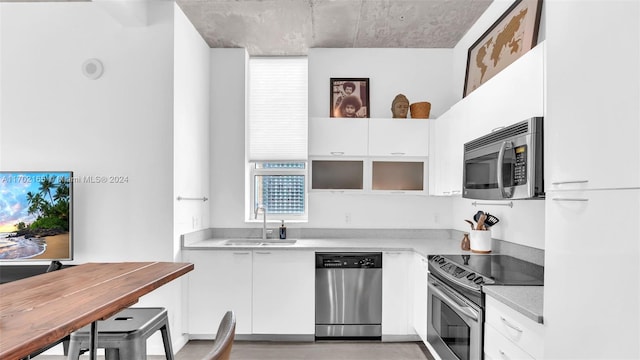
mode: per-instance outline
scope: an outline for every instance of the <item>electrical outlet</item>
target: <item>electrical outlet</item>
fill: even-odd
[[[351,223],[351,214],[349,213],[345,213],[345,223]]]

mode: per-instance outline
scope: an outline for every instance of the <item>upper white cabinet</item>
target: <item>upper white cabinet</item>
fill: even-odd
[[[309,155],[314,156],[366,156],[368,153],[368,119],[327,118],[309,118]]]
[[[463,152],[464,143],[485,135],[495,130],[532,117],[544,115],[544,85],[545,43],[543,42],[528,52],[466,97],[461,100],[434,121],[431,139],[431,153],[430,190],[432,195],[460,195],[462,190]]]
[[[430,158],[430,194],[442,196],[460,195],[462,192],[462,172],[463,150],[463,139],[465,139],[465,118],[463,112],[464,108],[455,105],[450,110],[434,121],[435,122],[432,139],[432,155]]]
[[[369,122],[369,156],[389,156],[398,157],[411,156],[424,157],[428,156],[429,120],[413,119],[371,119]]]
[[[640,71],[640,19],[637,2],[593,2],[577,3],[557,1],[544,4],[548,9],[546,32],[554,36],[553,41],[549,39],[547,49],[547,120],[545,124],[545,190],[618,188],[640,187]],[[589,21],[595,17],[599,19],[594,25]]]
[[[431,120],[419,119],[380,119],[311,118],[309,122],[309,153],[311,165],[311,175],[310,189],[315,190],[345,191],[368,193],[401,193],[425,195],[427,191],[428,177],[429,129]]]
[[[387,118],[365,119],[330,118],[310,118],[309,123],[309,155],[313,157],[342,156],[379,156],[402,157],[408,156],[421,157],[428,157],[429,120],[417,119],[391,119]]]

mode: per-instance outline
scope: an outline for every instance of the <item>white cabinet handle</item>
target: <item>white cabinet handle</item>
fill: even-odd
[[[556,185],[571,184],[588,183],[588,180],[574,180],[570,181],[566,181],[552,182],[552,185]]]
[[[500,317],[501,321],[507,326],[513,329],[518,332],[522,333],[523,331],[522,329],[517,326],[512,324],[507,320],[503,317]]]
[[[345,155],[344,154],[344,152],[340,151],[333,151],[329,153],[332,155],[337,156]]]
[[[507,355],[503,350],[500,349],[498,350],[502,358],[507,359],[507,360],[510,359]]]
[[[254,253],[264,255],[271,254],[271,252],[257,251]]]
[[[233,252],[234,255],[246,255],[250,254],[250,252]]]
[[[554,198],[551,200],[556,201],[562,201],[579,202],[585,202],[589,201],[589,199],[583,198]]]
[[[391,252],[385,251],[384,254],[391,255],[399,255],[402,253],[400,252]]]
[[[461,190],[455,190],[451,191],[451,194],[460,194],[461,192]]]
[[[403,152],[392,152],[391,155],[396,156],[403,156],[407,153]]]

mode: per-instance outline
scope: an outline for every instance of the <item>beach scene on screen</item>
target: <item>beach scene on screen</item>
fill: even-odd
[[[71,223],[70,210],[70,198],[71,174],[67,172],[1,172],[0,177],[0,260],[41,259],[71,259],[71,250],[70,227]]]

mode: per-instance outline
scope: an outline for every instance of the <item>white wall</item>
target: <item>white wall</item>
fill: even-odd
[[[195,200],[176,200],[178,196],[195,198],[210,197],[209,186],[210,164],[209,132],[210,64],[210,49],[178,5],[175,4],[174,99],[174,216],[175,221],[174,236],[174,257],[178,254],[180,247],[179,238],[181,234],[209,227],[210,213],[210,202]]]
[[[395,96],[400,93],[405,94],[411,103],[427,101],[432,104],[430,117],[434,118],[446,111],[456,100],[451,93],[452,72],[451,63],[453,54],[452,49],[337,49],[317,48],[309,50],[309,117],[329,117],[330,105],[330,78],[370,78],[370,118],[392,118],[391,104]]]
[[[246,75],[248,55],[245,49],[211,49],[211,95],[210,99],[211,113],[210,135],[211,143],[211,227],[244,227],[245,183],[245,103]]]
[[[174,168],[173,172],[174,184],[173,203],[174,201],[173,260],[182,262],[180,238],[182,234],[209,227],[209,202],[194,200],[177,201],[177,197],[205,197],[210,198],[209,187],[210,162],[209,135],[209,76],[210,72],[209,47],[179,7],[174,3],[174,112],[173,117],[174,141],[173,156]],[[180,312],[171,313],[170,323],[173,329],[187,329],[187,286],[189,274],[180,283]],[[172,339],[175,344],[174,351],[179,350],[189,339],[183,334],[187,331],[172,331]],[[156,349],[155,353],[162,354]]]
[[[444,49],[311,49],[309,55],[309,116],[328,117],[329,98],[329,77],[370,77],[371,116],[391,118],[391,102],[397,93],[403,93],[412,101],[432,101],[432,114],[448,108],[452,100],[448,90],[451,82],[450,64],[452,51]],[[212,159],[211,178],[211,227],[258,227],[258,224],[245,223],[245,94],[246,52],[241,49],[212,49],[211,98],[211,155]],[[350,228],[451,228],[451,203],[450,199],[415,196],[312,193],[309,197],[309,222],[304,224],[290,223],[292,227]],[[345,213],[350,214],[350,222],[345,221]]]
[[[174,3],[153,1],[147,6],[148,25],[124,25],[93,2],[23,3],[0,3],[1,14],[0,25],[2,61],[0,68],[2,83],[0,118],[0,170],[73,170],[77,179],[90,176],[124,176],[129,180],[125,183],[95,183],[80,181],[75,184],[74,196],[75,263],[98,261],[173,261],[175,248],[174,229],[174,119],[174,35]],[[174,342],[181,338],[182,330],[174,326],[180,313],[180,281],[175,281],[142,298],[139,304],[168,307]],[[105,73],[99,80],[89,80],[81,73],[81,65],[86,59],[96,57],[104,63]],[[162,353],[161,347],[151,346],[150,351]]]

